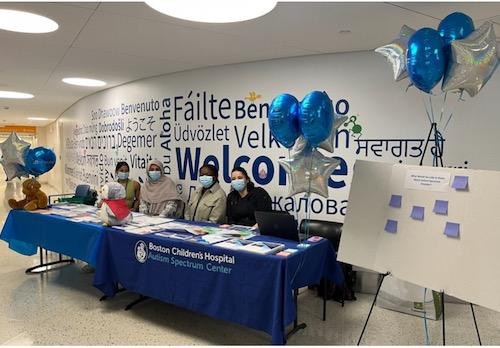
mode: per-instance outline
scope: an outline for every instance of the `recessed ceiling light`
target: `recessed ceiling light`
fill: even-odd
[[[91,87],[96,87],[105,86],[106,82],[100,80],[84,78],[70,77],[66,78],[64,78],[61,80],[65,83],[73,85]]]
[[[45,33],[52,32],[58,29],[59,25],[51,19],[43,16],[28,12],[4,9],[0,9],[0,29],[17,32],[26,33]]]
[[[27,117],[28,120],[41,121],[46,121],[50,120],[48,118],[38,117]]]
[[[0,98],[19,99],[30,99],[34,97],[34,95],[28,93],[24,93],[12,91],[0,91]]]
[[[272,11],[277,4],[277,0],[259,0],[255,1],[241,0],[168,0],[146,0],[145,3],[155,10],[164,14],[170,16],[185,20],[209,23],[226,23],[244,21],[260,17]]]

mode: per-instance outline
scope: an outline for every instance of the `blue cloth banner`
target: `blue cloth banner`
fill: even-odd
[[[30,256],[36,254],[38,246],[48,250],[66,255],[86,262],[95,266],[97,256],[105,229],[101,225],[87,223],[75,222],[69,220],[63,217],[51,215],[46,215],[19,210],[11,210],[6,220],[0,235],[0,239],[6,241],[11,249],[24,255]]]
[[[110,297],[115,294],[119,284],[128,290],[213,317],[237,323],[269,333],[272,337],[273,344],[283,344],[285,340],[284,330],[296,318],[296,310],[293,299],[293,289],[318,283],[323,276],[338,284],[343,283],[343,275],[334,250],[327,240],[317,242],[286,257],[273,255],[263,255],[242,251],[226,249],[220,247],[164,237],[155,234],[139,235],[109,228],[103,239],[102,247],[97,260],[94,286]],[[287,248],[297,248],[296,242],[265,236],[255,236],[253,240],[284,243]]]

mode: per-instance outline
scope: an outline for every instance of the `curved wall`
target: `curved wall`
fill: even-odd
[[[281,157],[288,156],[288,150],[277,146],[270,136],[266,118],[267,104],[278,94],[286,92],[294,95],[300,100],[311,90],[325,90],[341,112],[354,117],[362,132],[353,133],[353,123],[341,127],[335,153],[326,155],[339,157],[343,161],[330,180],[329,199],[314,197],[312,208],[314,217],[343,221],[355,159],[366,159],[396,163],[417,164],[429,127],[424,105],[429,99],[413,88],[405,92],[407,80],[397,83],[392,80],[390,68],[382,57],[371,52],[352,53],[292,58],[207,68],[140,80],[95,94],[78,101],[61,116],[62,167],[64,191],[71,192],[76,184],[86,182],[98,187],[112,178],[116,161],[125,160],[132,166],[132,177],[145,178],[145,165],[149,159],[160,159],[186,199],[197,184],[197,169],[204,161],[217,162],[223,188],[229,192],[229,172],[234,165],[241,163],[251,174],[255,182],[268,190],[279,208],[290,209],[294,203],[299,209],[299,217],[306,216],[304,203],[297,196],[295,202],[288,198],[286,178],[277,161]],[[500,77],[498,72],[475,98],[465,97],[466,101],[457,102],[457,95],[449,94],[442,124],[450,111],[454,113],[445,133],[445,165],[487,169],[500,169],[498,149]],[[441,111],[442,97],[434,97],[433,110],[438,120]],[[429,153],[427,163],[431,163]]]

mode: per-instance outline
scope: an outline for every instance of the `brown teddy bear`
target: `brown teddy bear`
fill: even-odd
[[[22,191],[26,196],[24,200],[17,201],[14,199],[8,199],[9,206],[13,209],[22,209],[26,210],[31,211],[38,209],[45,209],[48,204],[48,200],[47,196],[44,192],[40,190],[41,184],[35,179],[28,179],[23,182],[22,187],[23,185]]]

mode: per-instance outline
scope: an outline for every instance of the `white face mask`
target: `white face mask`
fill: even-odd
[[[127,180],[129,177],[129,172],[118,172],[117,175],[118,179],[121,180]]]
[[[161,172],[159,171],[149,171],[148,174],[150,178],[152,181],[156,181],[160,179],[161,175]]]
[[[199,181],[203,188],[208,188],[212,186],[214,182],[214,178],[211,176],[205,175],[203,175],[199,177]]]
[[[246,185],[247,184],[245,179],[235,179],[231,181],[231,185],[233,188],[235,190],[239,192],[243,191],[245,189]]]

